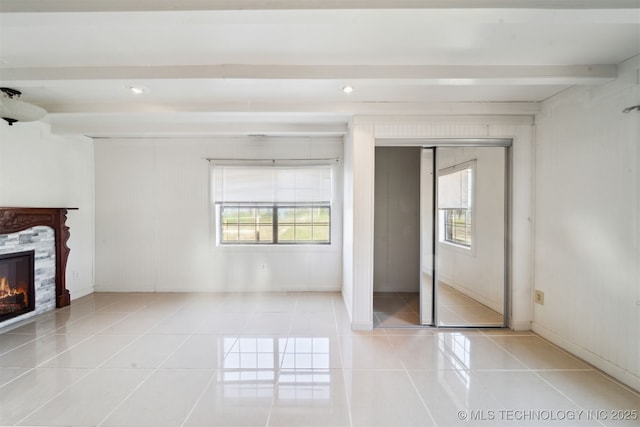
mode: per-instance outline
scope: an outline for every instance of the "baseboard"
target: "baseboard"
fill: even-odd
[[[236,286],[225,288],[178,287],[168,287],[164,288],[148,287],[125,287],[121,288],[103,287],[97,286],[94,291],[93,289],[88,293],[97,292],[128,293],[128,292],[141,293],[220,293],[314,293],[337,293],[341,292],[341,287],[334,287],[294,288],[281,287],[275,288],[264,288],[242,287]],[[72,291],[74,298],[77,291]]]
[[[78,289],[74,289],[70,291],[71,299],[72,301],[79,298],[89,295],[95,292],[95,291],[94,287],[88,287],[86,288]]]
[[[341,291],[342,300],[345,308],[347,312],[350,323],[353,317],[352,312],[351,302],[346,299],[345,298],[345,292],[343,291]]]
[[[529,321],[511,321],[509,325],[508,324],[509,328],[515,331],[527,331],[531,330],[531,322]]]
[[[369,331],[373,330],[373,321],[368,322],[364,321],[362,322],[352,322],[351,325],[351,329],[354,331]]]
[[[491,309],[502,315],[505,307],[497,307],[494,302],[477,293],[473,292],[467,288],[456,283],[446,278],[442,277],[439,280],[439,281],[461,293]]]
[[[636,391],[640,391],[640,377],[612,363],[598,355],[568,340],[554,332],[533,321],[531,329],[537,334],[590,364],[628,386]]]

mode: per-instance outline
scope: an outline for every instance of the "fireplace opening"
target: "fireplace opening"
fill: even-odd
[[[34,250],[28,251],[5,254],[0,254],[0,322],[10,319],[29,312],[35,310],[34,269]]]

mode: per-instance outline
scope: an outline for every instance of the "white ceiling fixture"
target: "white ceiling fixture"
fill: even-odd
[[[10,88],[2,87],[0,91],[2,95],[0,99],[0,116],[11,126],[17,122],[28,122],[40,120],[47,114],[46,110],[36,105],[25,102],[19,100],[21,93],[20,91]]]
[[[133,94],[137,95],[141,95],[147,92],[149,90],[145,88],[140,86],[130,86],[129,89]]]

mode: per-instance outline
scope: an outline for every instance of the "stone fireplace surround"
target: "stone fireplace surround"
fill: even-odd
[[[36,289],[36,305],[39,299],[43,306],[39,311],[37,306],[34,314],[54,308],[54,304],[58,308],[70,305],[70,295],[66,287],[66,265],[70,250],[67,245],[70,234],[66,222],[68,210],[73,210],[77,208],[60,208],[0,207],[0,250],[7,247],[6,237],[12,236],[14,243],[9,245],[10,251],[1,251],[5,253],[18,252],[24,249],[24,245],[37,245],[42,241],[51,240],[52,233],[53,248],[43,250],[45,262],[47,257],[56,264],[51,266],[56,271],[50,273],[54,280],[46,277],[41,280],[41,286],[48,286],[51,297],[38,296],[38,289]],[[40,271],[48,268],[36,266],[36,282]],[[17,320],[22,318],[20,316],[10,320]],[[54,292],[50,292],[52,287],[54,283]],[[48,257],[46,252],[51,252]],[[52,299],[55,301],[45,302]],[[5,326],[1,322],[0,326]]]

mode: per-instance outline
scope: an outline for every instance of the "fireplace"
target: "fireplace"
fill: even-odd
[[[34,267],[34,250],[4,254],[0,254],[0,322],[35,310]]]
[[[66,268],[69,251],[67,243],[70,236],[69,228],[66,224],[68,210],[77,210],[77,208],[42,208],[20,207],[0,207],[0,250],[3,245],[3,235],[14,233],[19,233],[37,226],[45,226],[53,229],[55,242],[55,306],[59,308],[70,305],[71,298],[69,292],[66,288]],[[36,312],[43,306],[39,303]],[[18,242],[22,241],[22,237],[18,237]],[[36,288],[38,285],[36,274]]]

